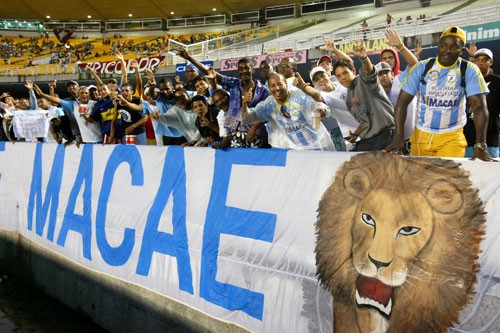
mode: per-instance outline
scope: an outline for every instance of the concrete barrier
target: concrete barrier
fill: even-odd
[[[234,324],[221,321],[193,308],[132,283],[94,271],[79,265],[37,244],[17,233],[12,231],[0,230],[0,263],[10,271],[47,293],[74,310],[87,315],[99,325],[112,332],[250,332]]]

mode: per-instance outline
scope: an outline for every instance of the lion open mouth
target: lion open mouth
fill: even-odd
[[[377,279],[360,275],[356,282],[356,302],[359,307],[371,307],[375,308],[384,315],[388,317],[390,316],[392,309],[392,302],[393,288],[381,282]]]

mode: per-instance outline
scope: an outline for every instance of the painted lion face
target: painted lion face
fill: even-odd
[[[333,182],[324,193],[318,207],[316,258],[319,279],[330,291],[334,298],[334,324],[336,332],[363,332],[368,319],[364,315],[369,313],[371,319],[380,317],[385,328],[377,330],[383,332],[445,332],[458,318],[459,311],[463,308],[472,294],[479,266],[477,261],[480,241],[484,236],[485,215],[477,190],[473,188],[467,172],[454,161],[435,158],[407,158],[385,153],[368,153],[355,155],[338,170]]]
[[[369,193],[360,201],[354,215],[352,237],[353,235],[353,264],[359,275],[356,282],[356,301],[359,306],[376,308],[385,315],[389,316],[392,310],[393,289],[405,283],[407,275],[411,268],[413,260],[427,243],[432,233],[433,215],[429,205],[425,199],[418,193],[403,193],[396,195],[394,191],[383,189],[378,189]],[[414,206],[429,208],[414,211]]]

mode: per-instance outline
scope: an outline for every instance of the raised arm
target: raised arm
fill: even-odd
[[[418,62],[418,58],[405,46],[396,30],[394,29],[386,29],[386,30],[385,34],[389,42],[389,45],[395,48],[400,52],[410,68],[411,68]]]
[[[47,99],[49,101],[58,104],[60,104],[60,98],[43,93],[41,89],[35,84],[33,84],[33,88],[36,94]]]
[[[133,59],[131,62],[130,67],[134,69],[136,78],[136,89],[139,93],[139,97],[141,98],[141,102],[142,102],[143,96],[143,84],[141,75],[139,70],[139,66],[137,60]]]
[[[209,67],[207,71],[207,75],[206,76],[209,82],[210,86],[210,87],[213,91],[217,89],[217,73],[213,67]]]
[[[56,96],[55,93],[56,86],[57,82],[57,79],[54,79],[53,82],[49,83],[48,82],[49,88],[49,95],[52,96]]]
[[[353,62],[353,61],[350,56],[339,50],[335,45],[333,41],[334,40],[329,40],[325,37],[323,37],[323,39],[325,43],[325,47],[322,49],[332,52],[333,55],[340,59],[344,59]]]
[[[253,124],[259,122],[263,122],[263,121],[255,110],[251,111],[249,110],[248,105],[252,100],[253,98],[253,90],[251,87],[248,91],[244,92],[243,96],[242,97],[242,110],[241,108],[242,115],[241,119],[243,120],[243,123],[249,124]],[[257,108],[260,106],[258,105],[255,107]]]
[[[102,86],[100,85],[104,84],[102,80],[92,67],[89,65],[87,65],[86,68],[86,70],[90,71],[90,72],[94,78],[96,82],[97,86]]]
[[[191,56],[185,48],[183,48],[179,50],[179,56],[192,63],[193,64],[205,74],[208,74],[208,67],[203,64]],[[217,80],[221,80],[222,79],[222,75],[216,72]]]
[[[421,54],[423,50],[422,43],[418,43],[414,50],[413,51],[414,56],[418,59],[417,60],[419,59],[420,55]]]
[[[25,85],[29,92],[29,99],[30,105],[29,110],[37,110],[38,108],[37,103],[37,99],[34,92],[33,82],[32,80],[28,80]]]
[[[128,76],[126,64],[123,56],[120,51],[117,50],[115,53],[116,58],[120,61],[122,68],[121,84],[124,85],[122,84],[128,83]]]
[[[313,88],[306,83],[298,72],[296,72],[295,75],[295,79],[293,84],[298,88],[311,97],[317,102],[324,102],[324,100],[320,92],[320,91],[317,90]]]
[[[469,61],[473,61],[474,59],[474,57],[477,51],[477,47],[475,42],[471,42],[468,48],[466,46],[466,49],[469,55]]]
[[[354,55],[359,58],[362,64],[362,69],[365,75],[369,75],[373,73],[374,69],[374,67],[372,63],[367,55],[366,48],[363,40],[362,40],[354,47],[353,52]]]
[[[142,112],[143,110],[142,103],[140,104],[136,104],[132,103],[127,100],[121,95],[117,95],[116,99],[120,100],[119,101],[119,104],[123,106],[126,106],[134,111],[138,112]]]
[[[149,84],[148,92],[150,96],[154,99],[156,99],[158,98],[158,94],[156,90],[156,86],[157,84],[154,73],[151,69],[146,69],[146,76],[148,79],[148,86]]]
[[[243,94],[242,99],[242,103],[241,114],[243,122],[246,122],[249,112],[248,108],[248,104],[252,101],[253,97],[252,88],[251,88]]]

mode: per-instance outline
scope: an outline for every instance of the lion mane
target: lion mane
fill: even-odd
[[[393,207],[408,206],[402,208],[409,220],[416,219],[411,212],[424,211],[429,218],[424,222],[432,228],[425,242],[414,257],[402,258],[398,251],[405,251],[404,247],[389,249],[397,259],[406,265],[404,282],[392,287],[391,302],[392,310],[385,317],[387,323],[382,330],[388,332],[444,332],[458,320],[460,310],[466,305],[474,293],[473,288],[479,268],[478,259],[480,251],[480,243],[484,236],[485,213],[477,191],[473,188],[467,172],[457,162],[436,158],[411,158],[384,153],[365,153],[354,156],[338,170],[333,182],[324,193],[319,204],[316,226],[317,241],[315,250],[318,277],[331,293],[334,299],[334,332],[361,332],[358,314],[364,309],[357,305],[357,284],[360,274],[353,258],[357,257],[367,263],[371,261],[379,264],[374,266],[388,268],[393,262],[382,264],[371,258],[370,249],[361,253],[360,244],[373,241],[378,230],[364,224],[359,215],[367,198],[375,202],[373,210],[386,217],[393,216],[387,210],[388,198],[394,198]],[[356,224],[374,232],[357,244],[352,240],[358,236]],[[363,214],[365,220],[373,225],[377,219],[377,214],[369,215]],[[385,201],[377,201],[379,192],[389,194],[384,196]],[[412,229],[408,228],[403,230],[410,234]],[[398,234],[399,240],[408,239]],[[384,244],[374,244],[380,248]]]

